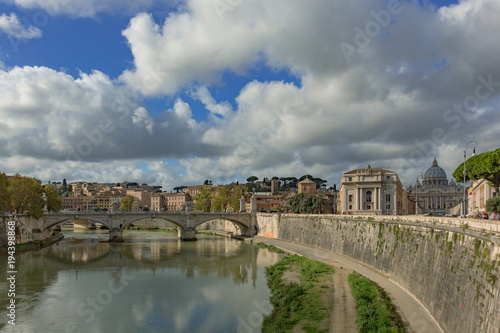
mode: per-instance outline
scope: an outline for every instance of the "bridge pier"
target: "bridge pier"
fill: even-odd
[[[178,238],[184,241],[195,241],[197,240],[196,235],[197,231],[193,228],[188,228],[184,229],[182,228],[178,228]]]
[[[74,221],[74,227],[91,227],[98,223],[109,229],[109,242],[124,242],[122,231],[123,228],[130,224],[143,219],[162,219],[178,226],[178,238],[185,241],[196,240],[196,227],[206,222],[214,220],[225,220],[233,223],[240,230],[243,236],[254,236],[258,230],[258,226],[255,212],[251,213],[227,213],[223,212],[219,213],[187,212],[174,213],[166,212],[154,212],[149,214],[143,213],[96,213],[88,214],[84,213],[56,214],[45,214],[39,222],[39,230],[50,234],[52,227],[65,221]]]
[[[119,243],[124,242],[123,234],[123,230],[119,228],[111,228],[113,229],[109,229],[109,240],[107,241],[114,243]]]

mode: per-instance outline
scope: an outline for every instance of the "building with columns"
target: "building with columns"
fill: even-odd
[[[411,199],[413,203],[418,202],[417,210],[417,214],[426,214],[430,213],[438,215],[442,215],[452,213],[452,208],[463,202],[463,186],[457,185],[452,179],[449,183],[445,170],[440,167],[436,159],[434,159],[430,168],[426,170],[422,177],[422,184],[417,179],[416,184],[407,188],[410,193]]]
[[[368,214],[393,215],[408,214],[408,197],[396,172],[394,171],[382,168],[373,168],[369,165],[363,169],[357,169],[344,173],[341,180],[341,187],[338,196],[338,212],[341,214]]]

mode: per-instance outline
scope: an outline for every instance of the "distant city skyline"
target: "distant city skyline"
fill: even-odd
[[[478,143],[476,154],[500,148],[500,48],[495,31],[500,31],[500,2],[496,0],[420,1],[376,0],[362,3],[339,0],[301,1],[290,0],[266,1],[143,0],[135,1],[0,0],[0,172],[34,177],[43,181],[121,182],[126,180],[163,186],[167,190],[182,185],[197,185],[209,178],[215,184],[245,181],[248,176],[269,177],[311,174],[338,185],[343,173],[369,165],[396,171],[405,187],[413,184],[419,173],[428,169],[435,156],[448,177],[463,160],[464,145],[472,139]]]

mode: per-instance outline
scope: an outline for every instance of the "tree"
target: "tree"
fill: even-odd
[[[8,189],[8,178],[5,173],[0,173],[0,216],[1,214],[2,216],[3,212],[10,211],[11,209],[11,200],[10,195]]]
[[[194,207],[195,211],[206,212],[210,212],[212,207],[212,192],[210,188],[211,187],[205,186],[200,189],[200,190],[201,191],[196,194],[195,194],[193,198],[195,202]]]
[[[495,195],[499,196],[500,178],[500,148],[496,149],[496,150],[479,154],[471,157],[465,163],[466,170],[465,177],[466,182],[471,180],[473,181],[483,179],[487,180],[491,186],[495,189]],[[464,182],[464,163],[461,163],[452,174],[456,182]]]
[[[62,206],[61,201],[58,196],[57,191],[56,189],[49,185],[45,185],[43,189],[46,196],[46,202],[48,211],[52,211],[56,212],[61,210]]]
[[[301,193],[292,197],[288,199],[290,207],[293,213],[300,214],[312,214],[316,210],[320,209],[321,200],[319,196],[305,193]]]
[[[303,175],[303,176],[299,178],[299,182],[307,178],[312,180],[314,178],[310,175]]]
[[[230,202],[230,197],[231,191],[229,188],[223,187],[219,187],[214,198],[212,207],[212,211],[226,211],[228,206]]]
[[[133,208],[133,204],[135,200],[135,197],[130,195],[125,195],[121,200],[120,210],[123,212],[131,212]]]
[[[248,188],[238,185],[234,187],[233,187],[231,191],[230,200],[229,204],[233,209],[235,212],[239,212],[240,208],[240,201],[241,197],[245,192]]]
[[[320,178],[312,178],[312,179],[316,184],[318,189],[319,188],[322,186],[325,186],[326,187],[327,180],[324,180]]]
[[[255,176],[251,176],[247,178],[247,182],[252,183],[253,183],[259,179],[259,178]]]
[[[33,178],[23,177],[18,174],[8,179],[8,190],[11,201],[11,209],[16,213],[25,213],[37,219],[43,215],[43,208],[45,204],[42,196],[43,190],[39,182]]]
[[[486,202],[486,206],[485,208],[487,212],[491,212],[496,214],[500,213],[500,196],[496,196],[487,200]]]

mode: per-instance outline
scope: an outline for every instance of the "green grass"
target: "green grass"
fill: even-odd
[[[223,237],[227,237],[221,234],[219,234],[212,232],[208,232],[200,231],[198,232],[197,233],[197,234],[206,235],[214,236]]]
[[[376,283],[358,274],[351,274],[348,279],[356,305],[357,318],[356,323],[358,328],[358,332],[363,333],[369,332],[392,333],[406,332],[401,319],[390,299],[383,289],[379,287]]]
[[[265,248],[269,250],[271,252],[280,253],[284,253],[286,252],[278,248],[273,245],[269,245],[262,242],[258,242],[260,243],[255,244],[261,248]]]
[[[333,292],[333,286],[326,285],[324,281],[331,280],[331,274],[334,269],[325,264],[314,261],[304,257],[294,255],[285,257],[279,262],[267,268],[268,284],[271,291],[271,302],[274,308],[272,313],[265,317],[262,328],[262,332],[279,333],[290,332],[298,324],[305,332],[312,333],[325,333],[329,331],[322,324],[322,320],[328,317],[331,307],[323,302],[322,297],[326,292]],[[290,282],[286,283],[283,279],[283,275],[288,269],[298,273],[299,282]]]

